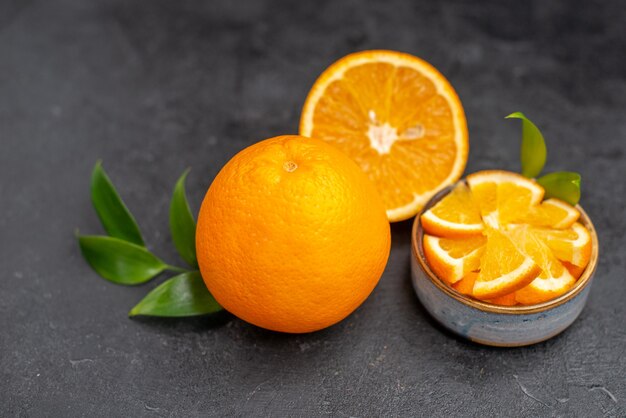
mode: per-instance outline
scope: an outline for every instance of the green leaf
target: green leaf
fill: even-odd
[[[91,180],[91,196],[94,207],[102,223],[104,228],[110,236],[122,239],[140,245],[145,245],[137,224],[134,218],[120,197],[112,183],[102,167],[101,161],[98,161],[93,170]]]
[[[78,236],[79,243],[83,256],[90,265],[98,274],[106,279],[118,284],[131,285],[144,283],[170,267],[167,265],[144,247],[117,238],[104,236]]]
[[[545,197],[548,198],[554,197],[575,205],[579,202],[581,193],[580,187],[581,185],[581,178],[580,174],[573,172],[564,172],[556,172],[545,175],[537,179],[538,183],[544,187],[545,191]]]
[[[169,317],[178,317],[193,316],[214,313],[223,309],[215,300],[211,294],[207,289],[201,276],[198,271],[194,271],[178,275],[164,282],[153,290],[130,311],[129,316],[144,315],[148,316]]]
[[[192,267],[197,267],[195,240],[196,223],[189,207],[185,190],[185,181],[190,169],[187,169],[181,176],[176,183],[170,205],[169,218],[170,229],[175,246],[181,257]]]
[[[516,118],[522,120],[522,139],[520,156],[521,160],[522,174],[527,177],[532,178],[537,177],[541,172],[545,164],[547,155],[547,150],[543,136],[538,128],[521,112],[514,112],[505,118]]]

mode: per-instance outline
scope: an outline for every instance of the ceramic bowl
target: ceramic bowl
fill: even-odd
[[[420,220],[421,214],[427,210],[449,193],[453,186],[449,186],[434,196],[415,219],[412,232],[412,246],[411,267],[413,287],[419,299],[428,312],[443,326],[462,337],[478,343],[493,346],[514,347],[534,344],[548,339],[562,332],[574,322],[586,304],[598,259],[598,243],[596,231],[589,217],[580,206],[576,206],[581,215],[579,220],[590,232],[592,239],[592,252],[590,262],[572,289],[559,297],[543,303],[534,305],[500,306],[477,300],[462,294],[447,285],[432,272],[424,255],[423,246],[423,232]]]

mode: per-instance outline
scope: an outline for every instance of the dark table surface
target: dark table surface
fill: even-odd
[[[406,416],[626,416],[625,152],[626,148],[626,9],[621,1],[555,2],[373,2],[185,1],[4,1],[0,2],[0,256],[0,415],[5,416]],[[386,272],[370,298],[343,323],[310,335],[285,335],[259,329],[229,315],[181,320],[130,320],[126,312],[163,278],[140,287],[119,287],[98,277],[81,258],[74,236],[76,227],[86,233],[102,233],[89,199],[89,173],[100,157],[140,224],[150,248],[170,262],[178,262],[167,228],[167,209],[173,183],[186,167],[193,167],[186,184],[194,212],[218,169],[240,149],[266,137],[296,132],[301,105],[316,76],[334,60],[352,51],[373,48],[399,49],[423,57],[440,69],[457,89],[467,112],[471,145],[467,173],[486,168],[518,169],[519,124],[502,119],[511,111],[522,110],[544,130],[550,152],[547,170],[574,169],[582,173],[584,184],[582,203],[597,225],[601,246],[600,262],[587,308],[567,332],[542,344],[520,349],[491,349],[459,340],[433,323],[413,294],[409,278],[410,221],[392,225],[393,246]]]

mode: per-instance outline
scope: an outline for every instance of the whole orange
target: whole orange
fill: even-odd
[[[315,331],[337,323],[354,311],[371,293],[383,272],[390,251],[390,229],[383,203],[374,186],[359,167],[345,154],[323,141],[299,136],[280,136],[259,142],[241,151],[224,166],[210,186],[200,209],[196,237],[197,255],[201,272],[208,289],[224,308],[245,321],[270,330],[294,333]]]

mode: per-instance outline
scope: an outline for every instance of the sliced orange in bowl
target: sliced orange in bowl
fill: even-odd
[[[457,180],[465,168],[468,152],[468,132],[463,108],[456,93],[446,78],[430,64],[412,55],[386,50],[356,52],[344,57],[325,70],[312,87],[303,107],[300,124],[300,135],[322,139],[333,144],[353,158],[375,184],[385,203],[389,220],[393,222],[407,219],[415,215],[437,191]]]
[[[470,174],[464,182],[459,182],[451,191],[422,214],[420,220],[424,233],[423,243],[424,254],[433,272],[460,293],[500,306],[533,305],[552,300],[572,289],[590,261],[593,243],[590,231],[577,220],[582,216],[577,208],[553,197],[543,201],[544,188],[535,181],[515,173],[493,170]]]

